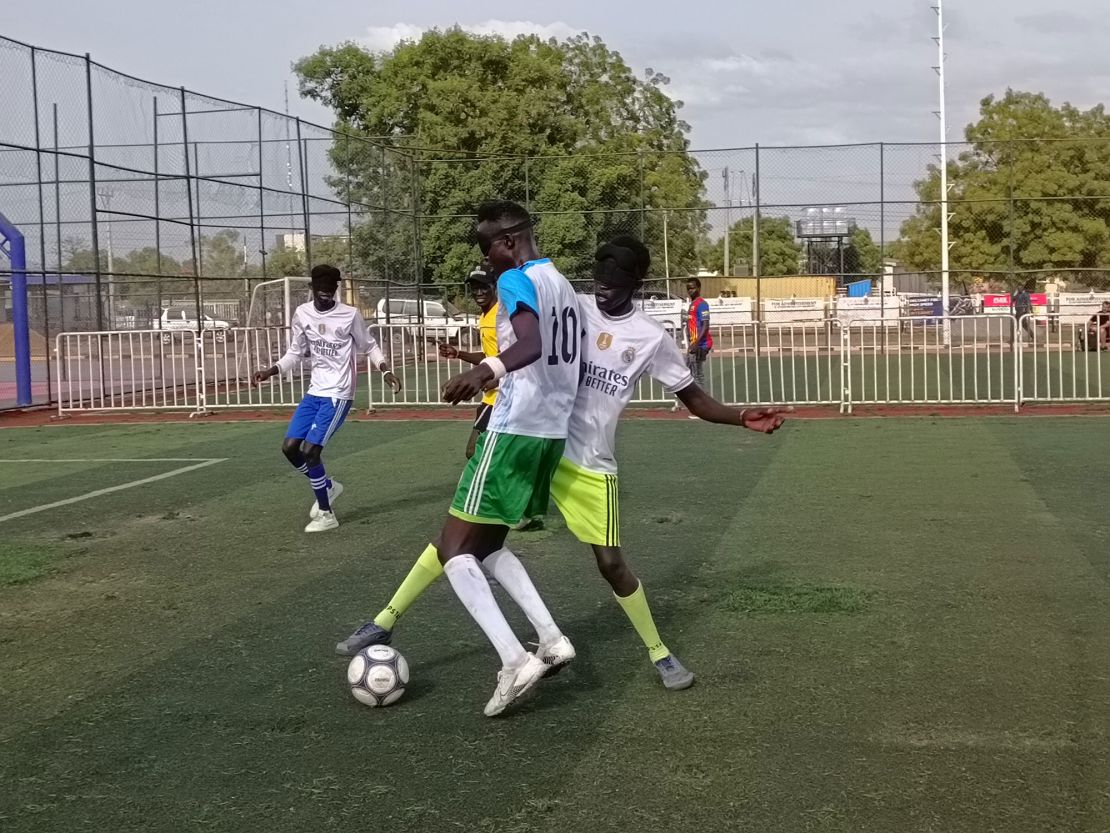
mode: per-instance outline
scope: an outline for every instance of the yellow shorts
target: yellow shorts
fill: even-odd
[[[551,482],[550,494],[572,534],[585,544],[619,547],[619,510],[617,476],[585,470],[563,456],[559,462]]]

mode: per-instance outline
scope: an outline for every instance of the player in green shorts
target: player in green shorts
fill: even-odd
[[[538,655],[526,652],[502,614],[488,583],[492,576],[522,609],[540,637],[542,654],[563,665],[576,656],[571,642],[560,632],[518,558],[503,546],[510,527],[547,510],[551,478],[561,458],[578,385],[581,332],[576,294],[550,260],[538,256],[530,214],[522,207],[512,202],[493,202],[479,207],[477,233],[480,249],[498,275],[497,339],[501,352],[446,382],[441,397],[453,405],[467,400],[498,383],[500,391],[488,425],[462,475],[436,546],[427,548],[417,565],[424,574],[442,568],[459,599],[487,636],[503,661],[496,688],[484,711],[494,717],[537,684],[549,667]],[[371,643],[385,641],[369,622],[343,643],[352,653]]]
[[[789,408],[732,409],[715,400],[694,382],[680,351],[660,324],[633,306],[633,297],[646,275],[651,260],[645,247],[633,238],[621,237],[597,250],[594,297],[580,297],[579,309],[585,328],[581,382],[570,423],[568,440],[551,485],[551,494],[574,536],[592,547],[599,568],[647,648],[665,687],[672,689],[687,688],[695,679],[660,639],[641,584],[627,564],[620,548],[617,468],[614,451],[616,425],[620,414],[631,400],[636,382],[645,374],[657,379],[701,419],[771,434],[780,427]],[[375,642],[389,642],[397,619],[439,575],[434,546],[429,545],[385,609],[336,648],[344,656]],[[559,657],[545,650],[543,638],[538,653],[553,669],[562,665]]]

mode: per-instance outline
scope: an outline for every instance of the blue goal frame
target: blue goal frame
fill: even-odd
[[[17,407],[26,407],[32,405],[32,395],[31,372],[25,242],[22,233],[0,212],[0,249],[10,262],[14,343],[17,395]]]

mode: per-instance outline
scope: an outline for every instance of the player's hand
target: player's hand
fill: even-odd
[[[438,352],[440,357],[447,359],[457,359],[459,356],[459,351],[457,347],[446,343],[438,343]]]
[[[259,370],[255,371],[252,377],[254,384],[259,386],[271,377],[270,369],[263,370]]]
[[[742,419],[742,425],[747,429],[767,434],[771,434],[784,424],[786,416],[794,412],[794,407],[764,407],[745,409]]]
[[[442,388],[441,395],[443,400],[453,405],[463,401],[471,399],[485,388],[493,379],[493,372],[487,365],[479,364],[473,368],[457,375],[448,380]]]
[[[383,379],[389,386],[395,396],[402,391],[402,384],[399,378],[391,371],[386,371],[383,375]]]

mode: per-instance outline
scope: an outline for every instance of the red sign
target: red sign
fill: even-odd
[[[1047,306],[1047,294],[1043,293],[1030,293],[1030,301],[1033,306]]]
[[[983,304],[984,308],[1009,308],[1011,304],[1011,296],[1008,294],[985,294],[983,297]]]

